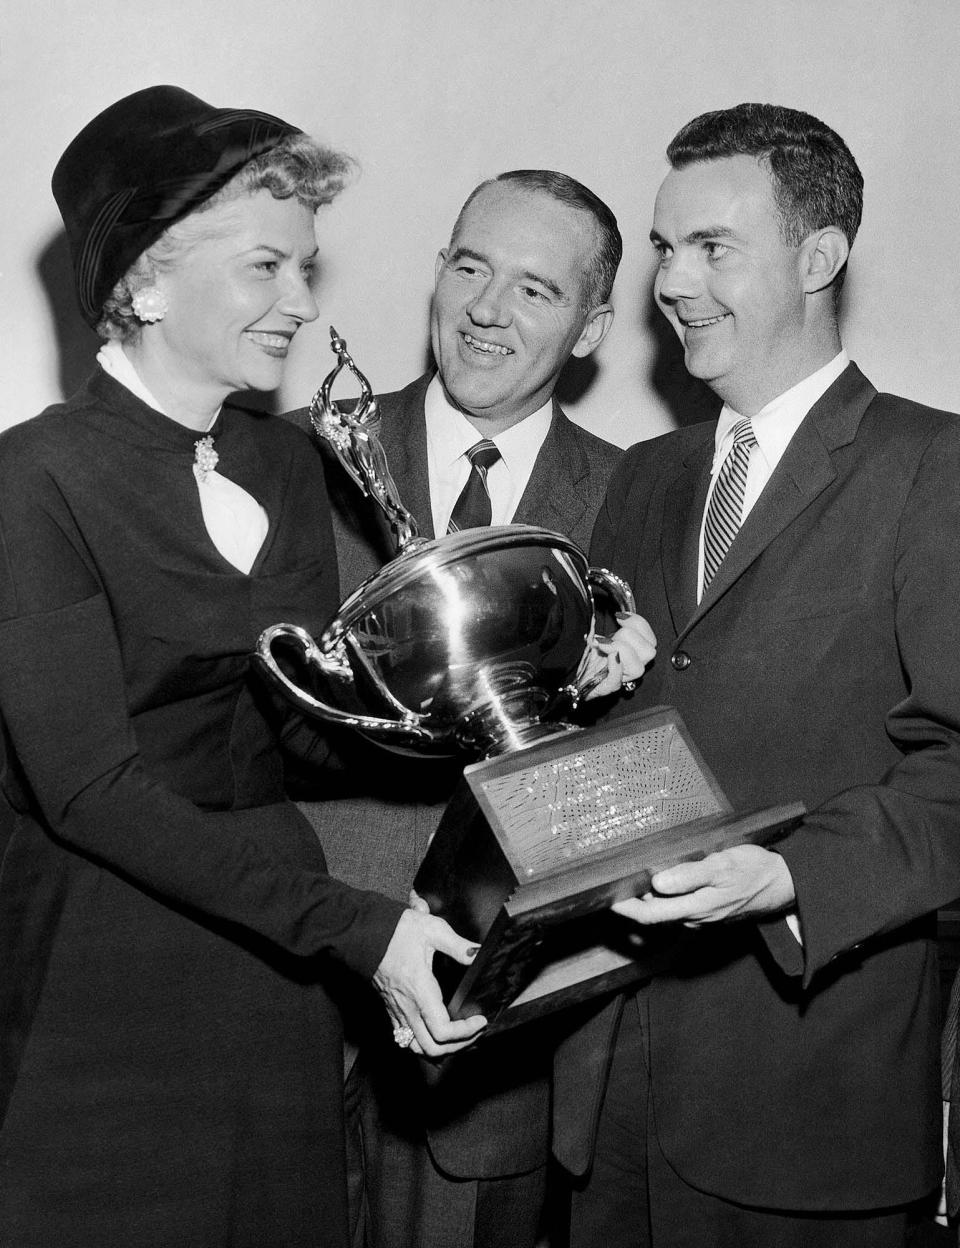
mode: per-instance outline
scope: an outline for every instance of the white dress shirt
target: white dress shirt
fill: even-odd
[[[807,414],[851,362],[845,350],[841,350],[830,362],[769,402],[750,420],[757,442],[750,456],[741,520],[741,525],[749,514],[781,459],[789,443]],[[704,527],[707,509],[722,466],[733,445],[733,427],[744,418],[725,403],[719,417],[715,437],[715,448],[711,479],[700,530],[697,586],[699,603],[703,594],[704,550]]]
[[[434,531],[438,536],[446,533],[452,511],[470,473],[470,462],[465,452],[483,436],[449,400],[438,375],[428,385],[424,400],[427,440],[427,467]],[[501,458],[488,469],[486,483],[491,502],[492,525],[510,524],[530,478],[536,459],[549,430],[552,417],[552,398],[539,409],[510,428],[490,439],[500,451]]]
[[[269,523],[265,510],[248,492],[213,469],[203,473],[195,462],[193,470],[198,490],[204,524],[213,543],[227,561],[244,573],[249,573],[267,535]],[[118,340],[108,340],[100,349],[96,360],[105,371],[149,406],[164,415],[168,415],[143,382]],[[204,435],[198,432],[198,440]]]

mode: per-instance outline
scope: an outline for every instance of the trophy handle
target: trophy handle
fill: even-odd
[[[616,605],[618,610],[632,613],[636,611],[635,599],[630,587],[624,579],[604,568],[590,567],[587,570],[587,581],[589,585],[595,586],[608,594]]]
[[[292,681],[280,667],[273,653],[273,643],[280,638],[295,645],[305,666],[324,675],[353,683],[352,671],[343,655],[325,653],[306,630],[294,624],[280,623],[266,628],[258,638],[255,659],[270,679],[304,712],[327,721],[364,731],[383,739],[403,738],[432,742],[434,737],[411,716],[397,721],[345,711],[315,697]]]

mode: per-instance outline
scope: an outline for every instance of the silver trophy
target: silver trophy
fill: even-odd
[[[438,955],[435,967],[452,1017],[486,1013],[488,1034],[653,973],[662,962],[662,938],[640,937],[635,926],[610,911],[610,902],[643,892],[653,871],[736,843],[773,841],[797,824],[804,808],[798,804],[737,816],[707,768],[675,709],[655,708],[586,730],[564,720],[590,688],[586,660],[595,626],[594,589],[608,595],[617,610],[634,610],[633,595],[624,580],[592,566],[577,545],[558,533],[525,524],[475,528],[427,541],[400,500],[378,437],[380,419],[375,396],[338,334],[330,329],[336,365],[312,400],[309,417],[317,435],[330,443],[347,473],[384,511],[396,536],[397,556],[350,595],[317,640],[295,623],[278,623],[261,633],[255,655],[262,670],[304,713],[350,727],[396,749],[431,755],[463,755],[467,765],[413,883],[420,896],[481,950],[468,970]],[[361,385],[360,399],[349,408],[331,399],[333,384],[345,367]]]
[[[265,630],[257,644],[258,659],[269,676],[305,713],[357,729],[386,744],[435,755],[491,756],[573,728],[558,716],[575,707],[589,683],[581,675],[594,624],[593,589],[602,589],[620,610],[634,610],[633,596],[625,582],[604,570],[590,567],[582,551],[563,535],[533,526],[511,525],[468,529],[432,540],[419,537],[416,520],[401,502],[379,439],[380,418],[376,398],[333,327],[330,342],[338,361],[310,403],[310,421],[317,435],[328,442],[352,480],[385,511],[396,537],[397,557],[350,594],[317,641],[295,623],[279,623]],[[332,399],[332,387],[345,367],[362,387],[359,401],[349,409]],[[281,664],[275,652],[279,646],[287,659]]]

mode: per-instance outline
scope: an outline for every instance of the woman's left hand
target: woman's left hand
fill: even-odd
[[[616,617],[619,627],[611,637],[595,635],[591,638],[578,684],[586,689],[585,700],[617,693],[623,687],[632,688],[634,683],[641,678],[645,669],[655,656],[657,645],[654,633],[648,622],[640,614],[619,612]]]
[[[396,1029],[410,1028],[414,1035],[409,1047],[416,1053],[436,1057],[457,1051],[472,1042],[486,1024],[486,1019],[479,1015],[463,1020],[451,1020],[443,1001],[440,987],[432,972],[433,954],[439,951],[447,954],[463,965],[470,965],[479,948],[458,935],[445,920],[412,908],[403,913],[373,979]]]

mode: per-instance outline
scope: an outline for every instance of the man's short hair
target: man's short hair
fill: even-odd
[[[466,210],[477,196],[488,187],[498,183],[509,183],[527,191],[543,193],[568,206],[587,213],[593,218],[598,234],[597,246],[583,285],[581,304],[584,312],[608,301],[622,255],[622,240],[615,215],[605,203],[587,187],[568,175],[552,170],[536,170],[522,169],[504,172],[479,184],[471,193],[461,208],[453,228],[451,239],[455,238]]]
[[[852,247],[862,216],[863,178],[854,158],[841,137],[820,120],[804,112],[772,104],[746,103],[726,109],[704,113],[685,125],[667,147],[667,158],[676,170],[693,163],[738,155],[751,155],[770,167],[782,234],[786,243],[796,246],[814,230],[828,226],[840,227]],[[842,270],[834,284],[839,291],[843,278]]]

